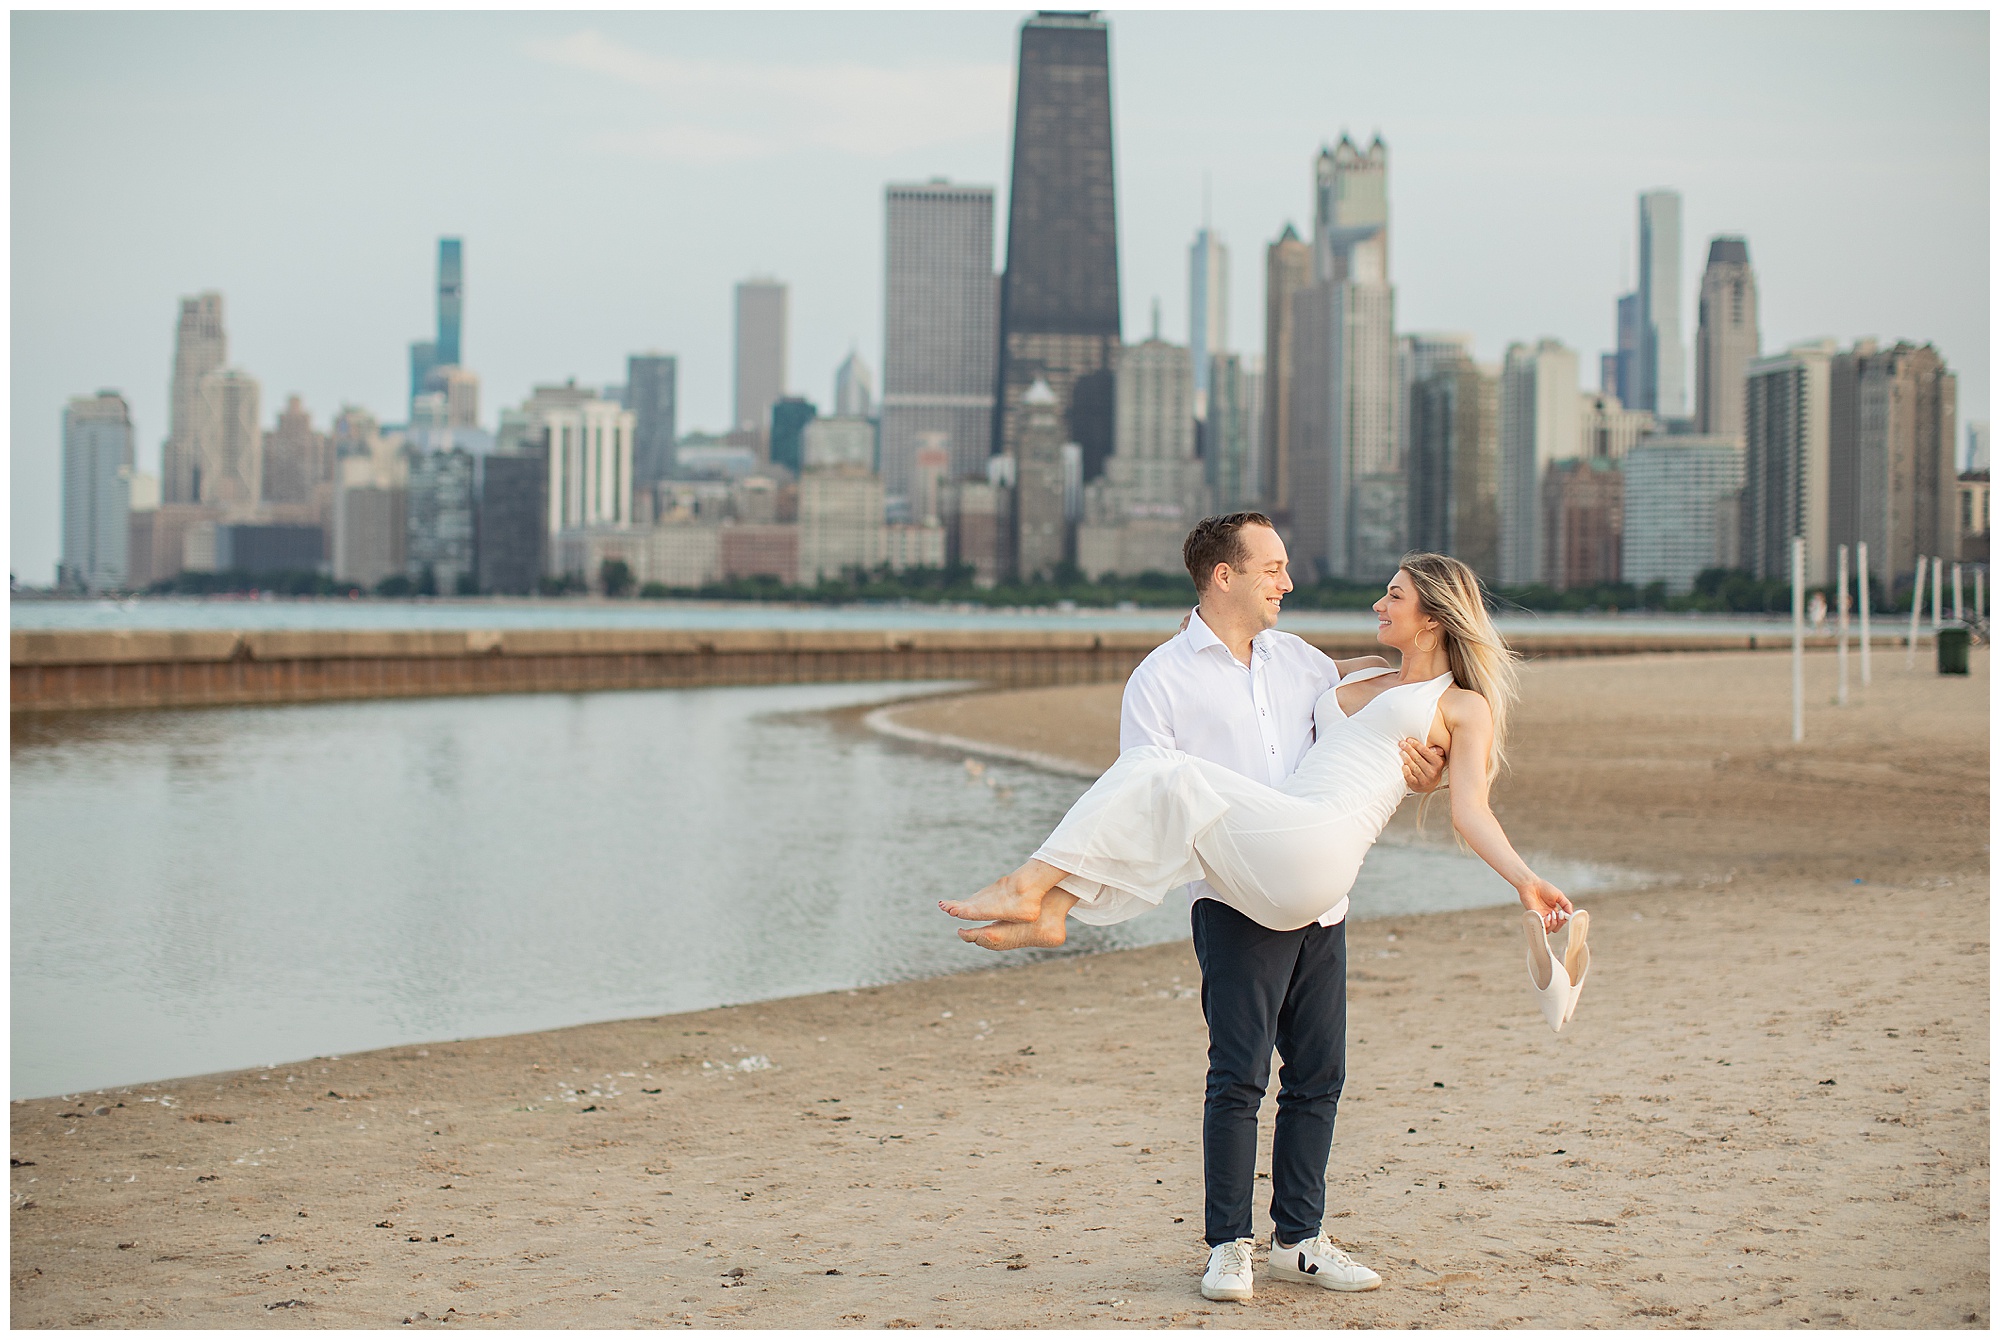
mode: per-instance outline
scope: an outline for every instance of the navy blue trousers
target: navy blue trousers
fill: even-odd
[[[1203,1130],[1206,1240],[1212,1246],[1252,1234],[1258,1120],[1274,1047],[1281,1061],[1271,1178],[1271,1214],[1279,1239],[1291,1244],[1315,1236],[1321,1229],[1325,1206],[1325,1178],[1345,1066],[1345,924],[1283,932],[1268,930],[1219,901],[1203,898],[1192,904],[1193,941],[1202,974],[1201,1000],[1210,1038]]]

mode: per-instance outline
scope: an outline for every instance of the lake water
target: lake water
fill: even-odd
[[[14,719],[12,755],[12,1096],[35,1097],[422,1041],[512,1033],[988,968],[1002,960],[957,940],[934,900],[971,891],[1030,853],[1086,783],[1002,762],[973,777],[960,757],[867,733],[851,709],[942,686],[877,683],[494,697]],[[1453,851],[1382,846],[1369,859],[1353,897],[1356,918],[1510,902],[1514,893],[1477,861]],[[1115,928],[1076,927],[1065,955],[1185,937],[1185,900]],[[1544,871],[1573,893],[1620,883],[1614,873],[1553,862]]]
[[[407,601],[324,599],[220,599],[166,598],[119,601],[28,600],[10,603],[13,629],[217,629],[258,631],[300,629],[513,629],[526,628],[875,630],[1145,630],[1165,633],[1175,628],[1186,610],[1020,609],[920,605],[808,606],[691,601],[474,599]],[[1760,616],[1672,615],[1588,615],[1512,612],[1496,619],[1503,633],[1667,635],[1789,634],[1789,622]],[[1367,611],[1286,611],[1281,626],[1293,632],[1375,632],[1375,620]]]

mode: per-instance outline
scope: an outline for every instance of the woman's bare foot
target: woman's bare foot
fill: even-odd
[[[1029,947],[1054,947],[1065,943],[1068,910],[1078,901],[1074,896],[1061,890],[1044,899],[1040,913],[1032,922],[996,922],[987,926],[961,928],[958,933],[962,940],[996,951]]]
[[[1032,860],[1025,865],[987,886],[971,899],[961,901],[945,900],[937,904],[947,915],[964,920],[1011,922],[1033,922],[1040,916],[1046,894],[1065,873],[1043,862]]]

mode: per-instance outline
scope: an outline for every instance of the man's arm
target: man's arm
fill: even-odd
[[[1147,663],[1142,663],[1129,678],[1122,697],[1119,746],[1121,751],[1145,745],[1154,745],[1171,748],[1177,747],[1171,705],[1156,676],[1150,673]]]

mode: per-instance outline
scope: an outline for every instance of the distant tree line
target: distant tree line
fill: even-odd
[[[1064,563],[1047,579],[978,586],[972,565],[961,564],[890,571],[886,565],[804,585],[788,585],[771,576],[741,577],[691,588],[672,588],[657,582],[640,583],[628,562],[609,558],[599,568],[597,588],[610,598],[688,599],[833,605],[863,603],[961,604],[995,608],[1070,606],[1078,608],[1181,608],[1193,602],[1192,584],[1184,572],[1088,578],[1073,564]],[[1690,593],[1669,596],[1662,582],[1641,587],[1625,583],[1559,590],[1538,584],[1489,588],[1495,608],[1546,612],[1667,612],[1787,614],[1791,607],[1791,584],[1782,580],[1760,580],[1743,570],[1713,568],[1699,574]],[[410,598],[441,595],[433,572],[427,567],[414,577],[399,572],[368,588],[308,570],[275,573],[185,572],[147,587],[147,594],[200,596],[262,592],[285,596]],[[1285,602],[1293,610],[1366,611],[1381,596],[1381,584],[1322,579],[1298,585]],[[553,597],[589,595],[592,585],[579,573],[542,577],[537,594]],[[1907,588],[1889,600],[1877,585],[1872,606],[1885,614],[1909,609]],[[480,594],[467,574],[451,594],[466,596]]]

